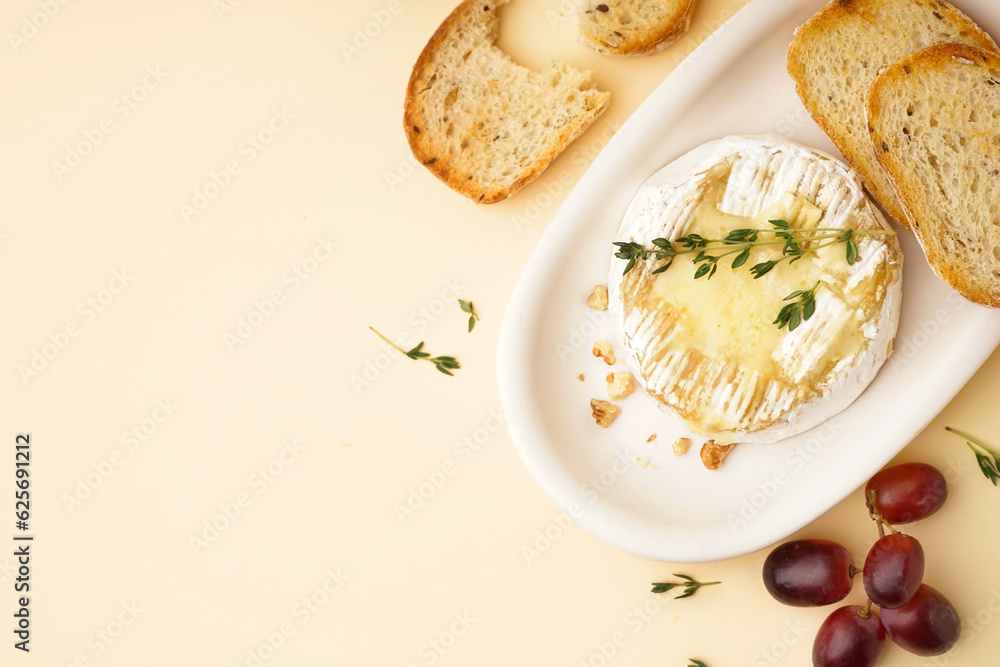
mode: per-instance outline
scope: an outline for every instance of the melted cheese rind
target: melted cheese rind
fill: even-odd
[[[658,261],[641,262],[623,277],[624,260],[613,259],[609,283],[609,307],[632,374],[661,408],[679,415],[693,432],[729,442],[772,442],[815,426],[847,406],[863,391],[887,357],[898,322],[902,256],[895,237],[862,237],[858,241],[859,261],[848,266],[842,243],[810,253],[792,265],[785,261],[756,281],[747,269],[755,263],[780,256],[780,246],[753,249],[745,266],[733,271],[723,259],[714,277],[695,280],[691,254],[677,257],[669,270],[653,276]],[[768,219],[784,219],[795,228],[890,229],[862,191],[858,177],[837,159],[778,138],[731,137],[701,146],[654,175],[635,196],[622,223],[618,239],[649,245],[655,237],[677,238],[692,233],[719,239],[738,227],[769,228]],[[817,285],[815,314],[794,331],[778,330],[773,321],[789,293]]]

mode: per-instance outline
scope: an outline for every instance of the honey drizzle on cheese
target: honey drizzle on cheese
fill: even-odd
[[[748,268],[756,263],[780,257],[781,246],[754,247],[746,264],[735,271],[729,267],[734,256],[722,260],[714,277],[694,279],[693,254],[678,256],[669,270],[652,277],[646,270],[645,284],[627,280],[623,289],[632,307],[653,315],[651,324],[661,329],[660,353],[647,357],[644,370],[657,375],[657,366],[681,373],[667,390],[676,399],[669,402],[691,407],[679,412],[693,432],[707,434],[744,428],[764,417],[766,422],[774,420],[793,403],[799,403],[823,388],[815,383],[862,350],[866,340],[858,322],[857,300],[867,292],[845,293],[844,246],[838,245],[807,254],[793,264],[782,262],[761,278],[754,279]],[[803,198],[787,192],[761,215],[751,218],[719,212],[718,207],[725,183],[713,185],[685,227],[675,231],[674,238],[695,232],[706,238],[724,238],[730,230],[741,228],[770,229],[769,219],[783,219],[796,229],[816,227],[823,212]],[[819,282],[815,315],[792,333],[772,323],[790,293],[811,287]],[[737,420],[731,411],[718,412],[710,386],[729,392],[727,398],[744,395]],[[769,415],[758,411],[769,404],[774,408]]]

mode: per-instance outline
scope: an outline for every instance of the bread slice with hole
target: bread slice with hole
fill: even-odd
[[[540,73],[516,64],[495,43],[500,28],[496,10],[509,0],[470,0],[460,4],[435,32],[415,63],[407,88],[404,107],[404,127],[413,155],[445,184],[478,203],[495,203],[507,198],[536,177],[607,108],[611,94],[597,90],[589,74],[557,62]]]
[[[579,15],[579,32],[581,41],[600,53],[623,56],[636,56],[657,53],[673,42],[689,27],[697,0],[582,0]]]
[[[1000,308],[1000,53],[959,44],[935,45],[910,55],[890,66],[874,81],[867,94],[866,105],[870,135],[878,160],[888,175],[932,269],[946,283],[974,303]]]
[[[963,13],[943,0],[833,0],[796,30],[787,55],[787,67],[804,106],[846,159],[861,175],[867,189],[885,211],[904,227],[910,226],[886,175],[879,166],[872,148],[865,123],[864,100],[866,91],[881,69],[912,52],[941,42],[960,42],[987,49],[998,49],[993,40]]]

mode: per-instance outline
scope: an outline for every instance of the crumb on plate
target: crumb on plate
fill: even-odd
[[[607,374],[606,378],[608,395],[611,400],[619,400],[633,393],[633,379],[631,373],[627,372],[612,372]]]
[[[607,401],[596,399],[591,399],[590,403],[592,410],[593,416],[599,426],[606,428],[622,413],[620,408]]]
[[[722,444],[718,443],[714,440],[709,440],[702,446],[700,454],[703,463],[708,470],[716,470],[720,468],[724,459],[736,444]]]
[[[607,310],[608,306],[608,291],[606,286],[602,285],[596,285],[592,294],[587,299],[587,303],[590,308],[597,310]]]
[[[593,356],[602,358],[608,366],[617,363],[612,345],[606,341],[599,341],[594,344],[593,351]]]

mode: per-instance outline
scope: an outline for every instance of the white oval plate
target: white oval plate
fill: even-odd
[[[614,236],[626,207],[641,184],[661,167],[700,143],[732,134],[776,134],[839,155],[801,106],[785,68],[785,54],[794,30],[823,4],[818,0],[754,0],[715,33],[672,73],[628,120],[579,181],[544,232],[516,284],[501,326],[498,353],[499,389],[511,435],[528,470],[556,503],[588,531],[618,548],[644,558],[680,563],[714,561],[746,554],[774,544],[818,518],[863,483],[914,438],[950,401],[1000,343],[1000,313],[969,304],[933,276],[913,236],[901,233],[905,256],[902,316],[892,356],[866,392],[844,412],[815,429],[773,445],[737,445],[720,470],[711,473],[700,464],[697,439],[687,455],[675,458],[671,443],[685,432],[644,395],[634,394],[621,402],[622,414],[609,429],[598,428],[590,414],[589,399],[606,397],[604,377],[611,368],[590,353],[595,340],[613,340],[606,313],[589,309],[584,301],[595,285],[606,283]],[[993,35],[1000,35],[1000,21],[986,0],[965,0],[960,6]]]

